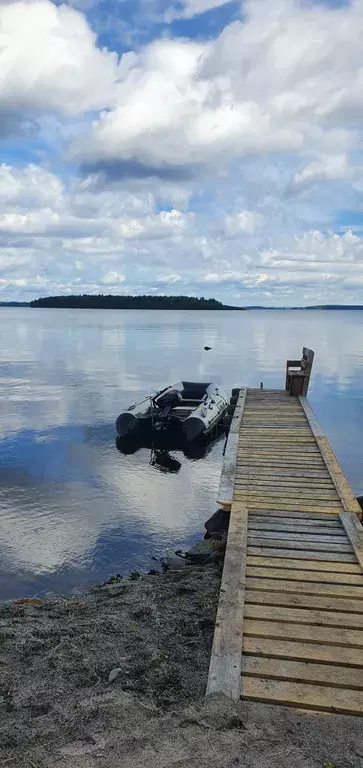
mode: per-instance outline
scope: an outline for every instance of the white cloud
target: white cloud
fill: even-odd
[[[165,16],[165,20],[170,23],[172,20],[180,18],[189,19],[201,14],[209,10],[215,9],[224,5],[230,4],[234,0],[184,0],[181,9],[173,7],[168,10]]]
[[[128,185],[118,185],[99,193],[85,182],[77,182],[67,190],[51,173],[39,176],[40,169],[34,166],[20,170],[6,166],[1,178],[6,177],[6,189],[12,189],[0,220],[0,294],[2,298],[36,297],[43,294],[97,292],[130,293],[167,292],[214,295],[227,301],[240,304],[268,302],[278,304],[315,302],[318,294],[328,301],[348,301],[359,303],[363,277],[363,237],[348,231],[342,234],[314,229],[296,234],[283,226],[286,213],[283,199],[279,208],[272,196],[260,201],[263,213],[243,205],[243,183],[229,191],[228,179],[218,191],[226,206],[232,206],[232,213],[211,216],[203,209],[198,213],[181,212],[174,208],[159,211],[156,192],[145,191],[139,194]],[[296,217],[296,199],[291,209],[293,228],[301,225]],[[41,177],[44,181],[43,192],[39,196],[37,182]],[[233,212],[239,200],[242,204],[237,213]],[[47,187],[49,191],[49,205],[45,205]],[[256,198],[261,196],[257,185]]]
[[[64,4],[58,7],[48,0],[23,0],[23,2],[5,3],[0,6],[0,110],[18,110],[32,114],[42,110],[46,111],[57,110],[69,116],[82,114],[87,110],[102,108],[111,102],[117,75],[118,60],[116,54],[97,48],[95,35],[91,30],[82,14]]]
[[[118,285],[124,282],[126,277],[122,274],[116,271],[110,271],[105,275],[101,278],[101,282],[106,285]]]
[[[257,212],[253,211],[242,211],[232,215],[226,216],[225,221],[225,234],[232,236],[242,232],[253,235],[263,224],[264,220],[263,216]]]
[[[0,166],[0,203],[2,212],[6,206],[11,210],[20,208],[25,209],[36,209],[50,205],[51,206],[57,208],[59,202],[62,198],[64,188],[62,182],[55,175],[44,169],[38,166],[31,164],[23,168],[17,168],[5,163]]]
[[[76,158],[92,165],[120,162],[120,173],[132,173],[132,166],[156,172],[179,169],[222,167],[234,157],[263,152],[333,154],[338,158],[360,145],[356,126],[363,113],[363,60],[361,54],[361,41],[363,34],[363,6],[359,1],[339,9],[313,5],[301,5],[293,0],[256,0],[245,4],[245,19],[227,26],[217,40],[205,44],[176,40],[157,40],[136,55],[127,55],[121,63],[122,79],[117,87],[114,107],[94,121],[91,131],[74,146]]]
[[[325,156],[323,155],[312,161],[294,176],[293,183],[296,186],[307,186],[313,183],[323,181],[347,180],[356,178],[363,175],[363,168],[350,166],[345,155],[341,154],[339,155],[331,155]]]

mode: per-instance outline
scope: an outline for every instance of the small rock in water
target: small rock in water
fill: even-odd
[[[109,683],[111,683],[119,676],[122,671],[122,669],[120,668],[113,668],[109,674],[109,678],[108,679]]]
[[[219,533],[223,531],[227,531],[229,526],[230,513],[222,510],[218,510],[205,522],[205,527],[207,531],[210,535],[213,533]]]

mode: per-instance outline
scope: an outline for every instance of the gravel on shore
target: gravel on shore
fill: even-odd
[[[359,718],[311,713],[246,702],[234,705],[222,696],[211,697],[205,705],[204,699],[218,598],[221,569],[215,565],[120,580],[95,588],[85,595],[17,601],[0,606],[0,768],[363,768],[363,721]]]

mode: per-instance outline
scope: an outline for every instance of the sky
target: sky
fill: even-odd
[[[0,301],[27,300],[47,295],[76,293],[149,294],[181,294],[213,297],[234,305],[290,306],[328,303],[363,304],[363,1],[221,0],[0,0]]]

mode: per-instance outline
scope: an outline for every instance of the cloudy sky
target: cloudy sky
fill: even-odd
[[[212,296],[237,305],[263,304],[276,306],[329,302],[362,303],[363,282],[363,1],[228,0],[59,0],[0,0],[0,300],[21,300],[58,293],[165,293]]]

